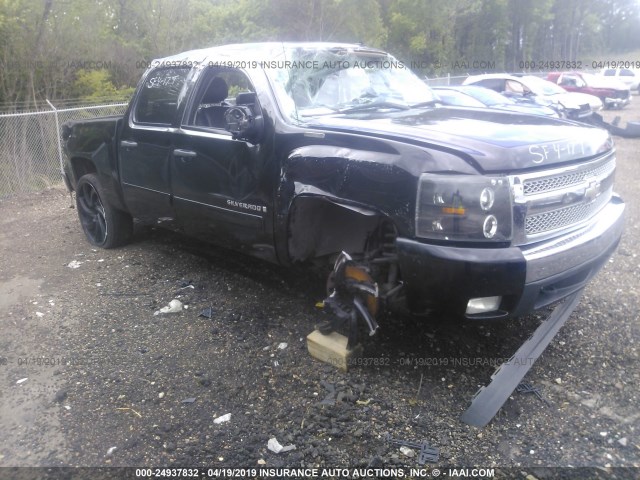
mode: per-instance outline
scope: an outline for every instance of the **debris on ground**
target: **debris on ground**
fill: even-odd
[[[83,263],[76,260],[72,260],[67,266],[68,268],[75,269],[79,268],[81,265]]]
[[[213,308],[211,307],[207,307],[200,312],[198,316],[200,317],[204,317],[208,319],[211,319],[213,315]]]
[[[516,392],[521,393],[531,393],[535,394],[535,396],[546,404],[550,406],[550,403],[543,397],[539,388],[535,387],[530,384],[526,383],[520,383],[516,388]]]
[[[297,449],[295,445],[292,445],[282,446],[275,437],[273,437],[268,440],[267,448],[271,451],[277,454],[284,452],[285,452]]]
[[[219,424],[224,423],[230,421],[231,415],[231,413],[227,413],[227,414],[220,416],[214,419],[213,422],[215,424]]]
[[[160,314],[172,313],[176,313],[181,311],[183,307],[183,303],[176,299],[171,300],[168,305],[155,312],[154,311],[154,316],[156,316]]]
[[[640,122],[636,121],[628,121],[625,128],[620,127],[620,117],[618,116],[610,123],[606,122],[600,114],[594,112],[588,121],[586,122],[599,127],[604,128],[614,135],[626,138],[640,138]]]
[[[21,384],[27,381],[28,379],[28,377],[20,379],[15,383],[17,384]]]
[[[431,446],[425,441],[421,442],[413,442],[391,438],[388,434],[385,440],[389,443],[413,449],[419,450],[419,456],[417,461],[421,466],[427,462],[435,463],[438,462],[439,456],[439,449]]]
[[[288,343],[284,342],[281,342],[278,346],[277,348],[280,350],[284,350],[285,349],[288,347]]]
[[[114,446],[112,447],[110,447],[107,451],[106,456],[110,456],[114,453],[113,452],[118,448]]]
[[[193,403],[196,401],[196,397],[190,397],[182,400],[183,405],[184,404],[188,404]]]
[[[400,452],[404,455],[409,458],[412,458],[416,456],[415,451],[408,447],[404,446],[400,447]]]
[[[54,402],[58,403],[62,403],[66,399],[68,394],[66,390],[62,389],[58,390],[54,396]]]
[[[135,414],[138,418],[142,418],[142,415],[134,409],[129,407],[122,407],[120,408],[116,408],[116,410],[121,411],[130,411]]]
[[[319,403],[322,405],[335,405],[335,397],[336,393],[335,386],[323,380],[323,381],[320,382],[321,384],[327,391],[328,392],[324,399]]]

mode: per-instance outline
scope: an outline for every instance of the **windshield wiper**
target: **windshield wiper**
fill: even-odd
[[[349,113],[368,110],[372,109],[387,108],[393,108],[401,110],[407,110],[411,108],[410,106],[405,103],[401,102],[386,100],[374,100],[374,101],[367,103],[352,106],[336,110],[335,113]]]
[[[439,105],[437,104],[442,104],[442,102],[436,99],[432,100],[410,105],[410,108],[414,108],[431,107]]]

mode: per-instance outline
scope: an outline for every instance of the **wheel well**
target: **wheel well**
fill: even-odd
[[[300,197],[295,200],[290,211],[288,227],[288,249],[291,260],[295,262],[309,260],[330,255],[344,251],[352,253],[360,253],[364,252],[369,238],[376,229],[380,223],[381,215],[373,211],[338,204],[322,198],[308,197]]]
[[[76,184],[79,179],[83,176],[90,173],[96,173],[97,170],[94,164],[89,160],[80,157],[76,157],[71,160],[71,165],[74,179]]]

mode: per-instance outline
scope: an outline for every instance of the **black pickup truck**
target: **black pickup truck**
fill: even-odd
[[[124,116],[72,122],[63,126],[66,185],[76,193],[79,218],[89,242],[108,249],[128,242],[134,221],[169,228],[279,264],[322,263],[333,266],[328,283],[330,291],[352,292],[356,308],[374,331],[377,311],[399,303],[418,313],[442,308],[471,320],[509,318],[549,305],[582,289],[608,259],[621,239],[625,204],[612,190],[617,159],[607,131],[566,120],[486,109],[443,107],[434,93],[402,63],[383,51],[353,44],[301,43],[263,43],[225,46],[196,50],[155,61],[143,76]]]

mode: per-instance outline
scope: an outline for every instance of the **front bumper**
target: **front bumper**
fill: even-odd
[[[583,288],[600,269],[616,249],[622,235],[625,205],[621,198],[614,195],[610,201],[589,224],[568,234],[525,247],[491,248],[452,247],[428,244],[404,238],[396,239],[400,267],[407,291],[411,308],[416,311],[443,307],[470,319],[495,319],[523,315],[553,303]],[[501,296],[502,300],[499,310],[482,314],[466,315],[466,305],[470,298]]]
[[[615,107],[619,108],[623,107],[627,105],[631,102],[631,95],[629,95],[629,96],[625,98],[607,97],[603,100],[604,105],[608,108]]]

